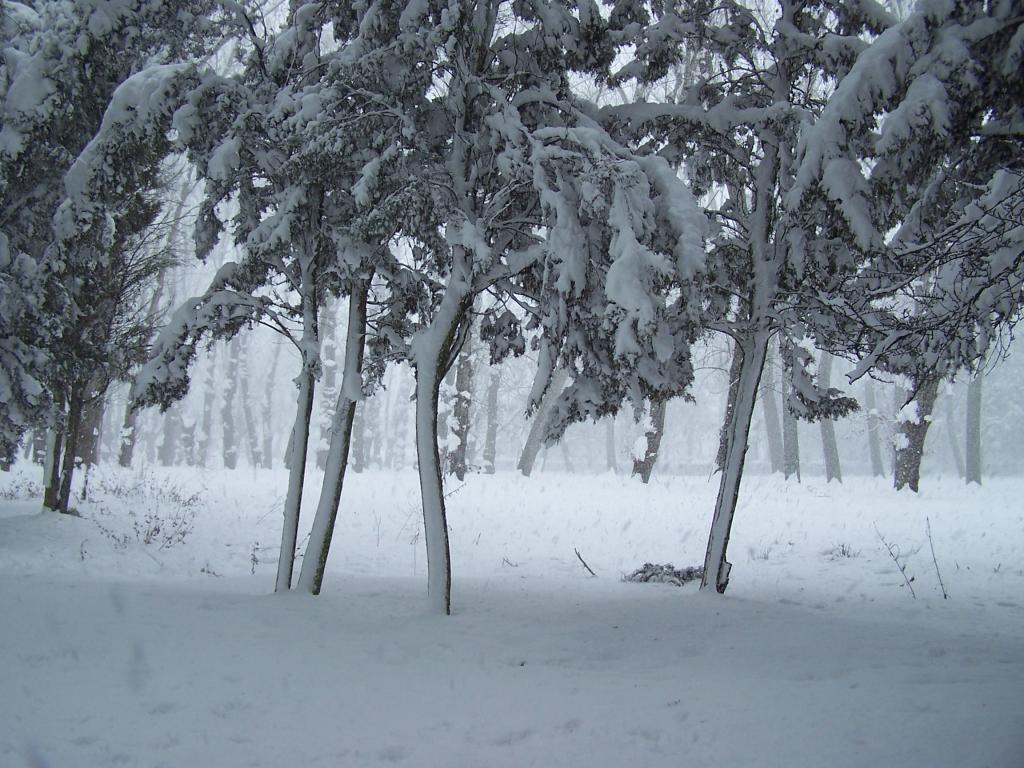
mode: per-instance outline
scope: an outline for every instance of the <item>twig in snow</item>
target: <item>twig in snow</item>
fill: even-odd
[[[514,563],[507,558],[508,557],[503,557],[502,560],[503,565],[507,565],[510,567],[515,568],[519,567],[519,563]]]
[[[887,550],[890,556],[893,560],[904,579],[909,589],[913,599],[916,599],[916,594],[911,583],[913,581],[913,577],[908,578],[906,571],[906,564],[899,561],[899,553],[897,549],[886,540],[875,525],[874,527],[879,538]]]
[[[585,569],[589,572],[591,576],[596,577],[596,574],[590,567],[582,557],[578,550],[579,549],[574,548],[574,551],[577,557]]]
[[[926,517],[926,527],[927,535],[933,559],[933,563],[936,571],[937,576],[944,599],[949,599],[949,596],[943,582],[937,561],[933,543],[930,525],[930,521],[928,517]]]

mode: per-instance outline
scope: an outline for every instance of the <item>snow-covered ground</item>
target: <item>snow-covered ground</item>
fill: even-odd
[[[349,478],[323,596],[268,595],[273,585],[284,478],[280,473],[177,471],[94,472],[81,519],[38,513],[37,469],[22,467],[0,479],[0,766],[110,766],[610,766],[864,766],[1021,768],[1024,750],[1024,481],[995,479],[970,490],[953,479],[926,478],[921,496],[894,493],[886,482],[853,477],[840,486],[751,476],[745,484],[731,546],[732,584],[724,599],[666,585],[622,583],[621,574],[645,562],[701,563],[715,485],[706,478],[655,478],[649,487],[618,476],[476,476],[450,486],[454,616],[428,615],[415,475],[367,473]],[[929,523],[937,563],[951,599],[943,600],[927,534]],[[915,600],[881,539],[891,545],[917,594]],[[598,575],[591,578],[577,559],[576,548]],[[310,473],[308,503],[320,479]]]

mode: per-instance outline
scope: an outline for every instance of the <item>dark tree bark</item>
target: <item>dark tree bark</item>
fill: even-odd
[[[664,400],[650,404],[650,422],[649,427],[645,432],[646,447],[643,458],[634,458],[632,471],[632,475],[639,475],[644,484],[648,483],[657,460],[664,432],[667,401]]]
[[[819,423],[821,431],[826,482],[837,481],[841,483],[842,479],[840,460],[836,439],[834,421],[829,418],[820,418]],[[833,356],[827,352],[823,352],[821,358],[819,366],[819,382],[821,387],[828,389],[830,384]]]
[[[79,458],[77,453],[81,426],[85,395],[83,386],[79,384],[72,386],[68,402],[67,419],[64,431],[64,442],[60,476],[60,485],[57,500],[56,510],[66,514],[70,512],[70,501],[74,471]]]
[[[50,428],[47,432],[47,438],[46,455],[44,465],[44,489],[43,504],[44,508],[57,511],[59,501],[60,473],[64,434],[63,425],[59,424]],[[55,404],[59,411],[64,411],[64,398],[58,393]]]
[[[981,428],[982,404],[982,375],[980,371],[969,382],[967,394],[966,435],[966,454],[965,473],[966,483],[982,484],[982,451]]]
[[[917,493],[919,489],[921,464],[923,456],[926,436],[931,423],[931,416],[937,396],[940,379],[934,375],[925,375],[915,381],[914,400],[916,404],[916,413],[912,413],[908,419],[901,422],[897,441],[895,457],[894,486],[898,491],[907,488]]]

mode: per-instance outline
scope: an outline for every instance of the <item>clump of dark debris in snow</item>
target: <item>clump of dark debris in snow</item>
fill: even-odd
[[[700,580],[703,575],[704,567],[694,566],[677,569],[671,564],[659,564],[645,563],[642,567],[627,575],[622,576],[624,581],[637,582],[650,582],[670,584],[677,586],[681,586],[690,581]]]

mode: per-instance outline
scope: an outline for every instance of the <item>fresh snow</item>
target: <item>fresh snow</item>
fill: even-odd
[[[283,471],[94,470],[81,519],[41,513],[27,486],[41,471],[25,464],[0,476],[0,723],[0,766],[588,766],[786,766],[1017,767],[1024,763],[1024,516],[1021,480],[987,479],[984,487],[966,488],[954,479],[927,477],[920,495],[893,492],[888,481],[849,477],[843,485],[747,476],[731,540],[732,582],[723,598],[669,585],[623,583],[620,576],[645,563],[701,564],[717,478],[655,477],[647,487],[627,477],[554,474],[476,476],[446,489],[453,562],[453,616],[429,613],[416,474],[349,473],[322,596],[272,594],[285,479]],[[186,522],[193,511],[194,527],[178,545],[140,544],[131,524]],[[918,594],[913,600],[881,539],[892,546]],[[928,524],[949,600],[942,599],[926,533]],[[321,482],[312,472],[305,488],[313,495]],[[574,550],[596,571],[588,576]]]

